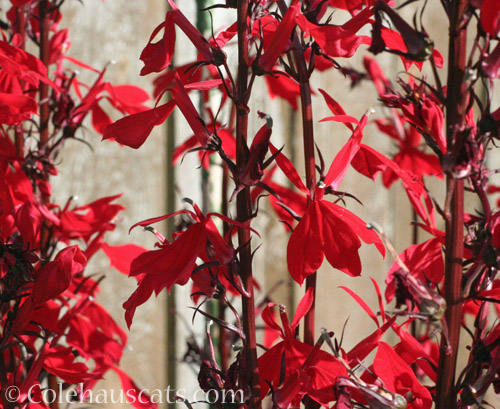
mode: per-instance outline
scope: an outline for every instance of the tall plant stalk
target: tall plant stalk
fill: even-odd
[[[310,83],[309,82],[310,76],[300,41],[296,34],[293,35],[293,56],[296,67],[298,80],[300,88],[301,114],[302,129],[303,135],[304,157],[306,177],[306,185],[310,193],[310,197],[308,200],[308,206],[314,197],[316,185],[316,177],[315,148],[313,118],[313,114]],[[309,275],[306,279],[306,291],[312,288],[314,296],[312,305],[305,318],[304,325],[304,341],[310,345],[315,345],[315,339],[314,333],[315,325],[315,309],[316,289],[317,273]],[[281,12],[284,16],[287,8],[285,2],[281,0],[279,6]]]
[[[309,77],[303,53],[295,47],[294,52],[295,60],[297,65],[300,88],[302,124],[303,132],[304,155],[306,174],[306,185],[310,191],[311,197],[314,197],[316,182],[315,166],[313,118],[311,95],[311,90],[309,82]],[[315,341],[315,309],[316,291],[317,273],[314,273],[306,278],[306,292],[312,287],[314,296],[311,308],[306,315],[304,325],[304,341],[310,345],[314,345]],[[308,199],[309,206],[311,199]]]
[[[294,39],[294,58],[296,65],[300,88],[301,114],[303,135],[304,157],[306,176],[306,185],[309,190],[310,194],[307,205],[309,206],[315,193],[316,183],[316,173],[314,131],[313,124],[313,115],[311,95],[311,89],[309,81],[310,74],[307,69],[305,58],[298,38],[295,34]],[[317,272],[307,276],[305,290],[306,292],[312,289],[313,295],[312,304],[310,309],[306,315],[304,321],[304,342],[309,345],[315,345],[315,313],[317,278]],[[305,397],[305,409],[317,409],[320,405],[309,397]]]
[[[176,342],[177,338],[177,314],[176,289],[174,286],[167,296],[166,305],[167,310],[166,321],[166,346],[167,362],[166,375],[167,385],[175,391],[177,383],[177,346]],[[174,118],[172,117],[167,120],[167,140],[166,145],[167,167],[166,190],[167,188],[166,207],[167,213],[173,213],[176,207],[175,198],[175,168],[172,164],[173,153],[175,149],[176,131]],[[167,232],[169,238],[175,231],[174,219],[167,219]]]
[[[311,87],[309,81],[310,77],[300,40],[295,32],[293,36],[293,58],[295,63],[300,90],[301,114],[304,154],[304,158],[306,177],[306,185],[310,193],[307,204],[309,206],[314,197],[316,186],[316,174],[315,151],[312,99]],[[309,345],[315,345],[315,309],[317,278],[316,272],[307,277],[305,291],[312,291],[312,304],[304,319],[304,342]],[[319,407],[318,403],[309,397],[305,397],[305,409],[315,409]],[[283,16],[286,12],[286,6],[284,1],[280,1],[279,6]]]
[[[252,256],[250,240],[250,229],[238,227],[238,237],[240,249],[239,265],[241,278],[248,295],[242,297],[243,330],[245,335],[245,354],[251,392],[251,396],[248,404],[250,409],[257,409],[262,406],[260,396],[260,382],[257,362],[255,308],[252,268]],[[248,159],[247,150],[248,108],[248,78],[249,68],[247,63],[249,46],[248,39],[248,25],[247,21],[249,0],[237,0],[238,54],[238,73],[236,95],[236,131],[237,167],[242,170]],[[252,205],[249,187],[245,187],[237,196],[237,219],[249,227],[252,216]]]
[[[41,0],[39,4],[40,37],[39,40],[39,57],[44,66],[49,70],[50,54],[50,43],[49,38],[51,21],[49,16],[51,4],[49,0]],[[40,139],[39,140],[39,149],[43,152],[47,152],[49,139],[49,127],[48,129],[50,115],[49,96],[49,86],[46,82],[41,82],[39,92],[40,119],[39,124]],[[41,236],[40,247],[42,260],[47,261],[48,252],[50,243],[50,231],[44,223],[41,230]],[[57,394],[58,388],[58,383],[57,378],[54,374],[49,374],[48,382],[51,389]],[[51,409],[59,409],[59,400],[57,396],[50,404]]]
[[[443,337],[441,344],[436,396],[436,409],[455,408],[457,404],[457,395],[455,389],[455,377],[462,316],[462,297],[464,213],[464,181],[456,179],[452,173],[448,173],[446,183],[446,204],[445,209],[446,239],[444,295],[447,307],[445,313],[447,336]],[[464,80],[466,61],[466,51],[467,29],[462,20],[463,12],[466,4],[465,0],[455,0],[450,3],[448,12],[450,23],[449,34],[448,73],[446,107],[447,145],[448,154],[457,157],[462,149],[464,135],[461,131],[465,121],[467,98],[466,84]]]

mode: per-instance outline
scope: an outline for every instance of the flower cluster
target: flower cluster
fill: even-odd
[[[70,44],[68,30],[59,28],[61,2],[42,0],[16,0],[6,13],[7,21],[2,21],[0,48],[0,230],[0,386],[1,392],[0,405],[3,409],[32,407],[47,408],[54,402],[47,402],[43,390],[63,381],[61,390],[70,390],[84,397],[109,370],[117,372],[126,391],[139,391],[130,377],[118,367],[127,341],[127,334],[96,300],[101,279],[85,271],[88,260],[100,249],[105,251],[116,266],[128,252],[121,247],[111,246],[103,242],[106,232],[114,230],[116,215],[125,208],[115,202],[120,195],[105,197],[81,206],[73,205],[71,197],[63,206],[53,202],[51,180],[57,175],[56,156],[60,161],[65,141],[79,138],[79,130],[89,115],[95,131],[102,132],[112,121],[100,105],[105,99],[122,114],[133,114],[147,109],[143,104],[150,97],[142,89],[129,85],[114,85],[104,80],[105,70],[99,71],[67,55]],[[88,85],[80,82],[76,74],[76,67],[95,72],[95,83]],[[7,392],[15,387],[18,393],[14,398]],[[38,57],[26,50],[40,50]],[[136,253],[144,250],[131,244]],[[142,404],[142,408],[154,406]]]
[[[405,21],[392,1],[296,0],[238,0],[209,7],[205,12],[223,8],[233,11],[234,22],[207,38],[185,16],[173,0],[167,0],[170,7],[163,22],[155,29],[140,58],[145,63],[140,75],[159,73],[155,81],[156,108],[129,115],[106,128],[103,135],[133,148],[140,147],[154,127],[164,122],[177,106],[194,134],[175,150],[173,163],[186,153],[196,151],[205,170],[216,164],[223,166],[223,190],[234,180],[233,195],[223,192],[222,214],[203,214],[197,207],[138,223],[143,226],[180,213],[188,214],[170,240],[158,233],[158,249],[140,254],[131,264],[131,275],[139,276],[138,288],[125,304],[129,326],[135,309],[155,292],[192,281],[194,301],[216,299],[221,313],[216,317],[196,308],[219,325],[218,357],[208,330],[208,350],[190,344],[191,353],[197,355],[200,363],[200,386],[229,390],[243,387],[246,408],[259,409],[266,395],[277,408],[298,407],[302,400],[308,409],[321,405],[344,409],[356,407],[429,409],[435,401],[438,409],[481,405],[490,386],[499,389],[498,319],[491,319],[489,304],[498,305],[499,212],[492,209],[487,194],[499,191],[487,181],[492,172],[485,167],[486,152],[498,137],[499,108],[492,108],[493,82],[500,68],[499,37],[500,6],[497,0],[442,2],[450,24],[448,75],[444,86],[439,73],[445,62],[426,31]],[[358,251],[362,242],[375,245],[384,257],[386,247],[395,260],[387,275],[384,301],[377,283],[373,281],[379,300],[378,314],[348,287],[344,288],[376,323],[376,330],[347,351],[340,340],[324,330],[316,342],[314,330],[317,272],[325,258],[332,267],[350,276],[360,276],[362,267]],[[356,85],[361,81],[372,81],[387,115],[373,120],[379,134],[394,140],[397,151],[391,158],[363,143],[363,131],[369,122],[368,113],[359,120],[346,112],[328,90],[318,90],[333,115],[321,120],[341,122],[352,135],[326,168],[322,153],[315,145],[311,78],[315,71],[339,70]],[[259,288],[252,275],[252,222],[259,214],[259,199],[264,191],[290,236],[286,255],[290,277],[307,288],[291,324],[283,306],[279,307],[280,325],[273,304],[254,305],[254,288]],[[399,254],[376,224],[368,225],[346,207],[345,200],[355,196],[339,189],[349,167],[374,181],[379,174],[386,189],[400,180],[414,212],[414,242]],[[284,99],[297,111],[300,100],[303,129],[305,182],[293,162],[273,142],[273,119],[263,112],[250,112],[249,103],[257,77],[264,77],[268,95]],[[399,56],[406,71],[413,67],[432,70],[434,82],[414,75],[401,75],[395,82],[388,79],[373,57],[364,56],[362,69],[343,67],[345,59],[361,52],[366,45],[371,54],[391,53]],[[182,66],[174,66],[176,31],[183,31],[197,51],[197,60]],[[455,374],[461,326],[470,334],[470,363]],[[443,206],[438,203],[425,180],[446,178],[446,198]],[[471,215],[464,211],[464,188],[478,196],[482,209]],[[197,109],[191,97],[197,92],[205,103],[218,91],[222,107],[216,115],[206,103]],[[264,353],[257,353],[256,318],[260,314],[266,326]],[[242,351],[235,356],[227,348],[227,332],[242,343]],[[248,120],[266,121],[253,137],[248,134]],[[331,13],[342,9],[346,17],[342,24],[332,24]],[[467,56],[466,39],[476,26],[473,48]],[[236,198],[236,220],[229,219],[227,210]],[[478,97],[478,84],[489,84],[485,98]],[[214,215],[225,221],[222,233],[212,221]],[[392,346],[383,339],[391,331],[398,341]],[[241,298],[242,311],[232,305],[234,296]],[[237,56],[226,52],[227,47],[237,45]],[[419,229],[427,233],[426,241],[418,241]],[[371,37],[360,33],[363,27],[371,27]],[[172,97],[165,105],[160,100],[166,92]],[[281,171],[290,183],[274,176]],[[390,311],[386,305],[394,299],[396,304]],[[304,325],[303,341],[297,330]],[[473,328],[466,316],[474,315]],[[235,318],[227,317],[226,306]],[[417,15],[424,15],[425,3]],[[437,217],[444,219],[444,231]],[[218,115],[229,115],[225,122]],[[209,157],[218,153],[219,161]]]

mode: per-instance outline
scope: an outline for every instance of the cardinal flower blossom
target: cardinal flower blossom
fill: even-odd
[[[130,275],[138,278],[138,288],[124,304],[127,324],[130,328],[136,308],[143,303],[152,295],[153,291],[157,294],[165,288],[169,291],[176,284],[185,285],[191,276],[196,267],[196,262],[199,257],[204,258],[209,245],[212,260],[224,265],[229,263],[234,257],[235,251],[220,234],[211,217],[217,217],[226,222],[247,229],[245,225],[218,213],[209,213],[205,216],[196,204],[193,204],[194,211],[184,210],[140,222],[134,225],[131,229],[137,226],[148,226],[179,214],[188,214],[194,222],[184,231],[176,233],[174,239],[170,242],[157,233],[160,241],[157,245],[159,249],[141,253],[138,257],[133,260],[130,269]]]
[[[333,355],[297,340],[294,335],[301,320],[311,308],[313,300],[312,288],[306,292],[298,306],[291,325],[283,306],[280,307],[280,315],[282,326],[277,323],[272,310],[275,305],[270,302],[262,312],[262,317],[267,326],[278,333],[282,340],[263,354],[258,361],[259,370],[261,374],[261,385],[262,397],[267,393],[271,384],[276,392],[274,397],[280,407],[286,408],[292,403],[298,403],[306,394],[320,404],[328,406],[328,402],[332,401],[335,397],[332,386],[338,377],[347,376],[347,370]]]
[[[361,263],[358,252],[362,240],[368,244],[374,244],[384,257],[385,249],[380,239],[373,230],[368,229],[364,221],[346,209],[334,203],[323,199],[326,191],[336,191],[344,177],[352,160],[359,150],[362,137],[362,130],[367,120],[366,114],[360,122],[347,143],[336,156],[324,179],[325,188],[317,187],[314,193],[314,197],[310,197],[308,190],[304,185],[292,163],[282,153],[278,153],[275,147],[271,145],[271,152],[276,155],[276,161],[278,165],[296,187],[310,198],[311,202],[292,234],[288,243],[287,254],[288,269],[293,279],[301,285],[305,278],[318,270],[325,257],[332,266],[351,276],[359,276],[361,272]],[[348,118],[344,120],[351,122]]]

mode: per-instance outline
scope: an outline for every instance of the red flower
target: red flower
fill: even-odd
[[[391,346],[384,342],[379,342],[378,349],[374,360],[373,367],[375,373],[382,381],[385,387],[389,390],[407,398],[409,409],[430,409],[433,402],[431,395],[427,388],[421,385],[410,366],[395,352]]]
[[[295,111],[298,109],[298,104],[297,99],[300,95],[300,86],[295,80],[284,74],[275,74],[271,75],[266,75],[265,77],[268,93],[271,99],[276,99],[274,98],[279,97],[287,101],[290,105]]]
[[[147,300],[153,292],[157,294],[165,288],[169,290],[176,284],[183,285],[187,282],[196,266],[196,261],[198,257],[204,258],[207,251],[207,245],[210,244],[210,259],[216,261],[223,265],[228,263],[234,258],[234,249],[222,238],[211,217],[218,217],[230,224],[245,228],[247,228],[242,224],[217,213],[209,213],[205,215],[201,212],[197,205],[193,204],[194,212],[183,210],[160,217],[149,219],[132,226],[147,226],[181,213],[190,215],[194,223],[183,232],[176,233],[173,241],[169,242],[158,234],[161,240],[158,244],[159,249],[142,253],[133,260],[130,269],[130,276],[137,276],[139,281],[137,289],[125,303],[127,325],[130,327],[136,308]]]
[[[264,353],[258,360],[259,371],[261,375],[261,390],[262,398],[266,395],[271,384],[275,392],[274,397],[280,407],[285,408],[300,401],[306,394],[319,403],[325,405],[336,397],[332,389],[338,377],[347,375],[347,371],[341,363],[333,356],[326,352],[295,339],[294,334],[301,320],[311,307],[313,300],[312,290],[308,290],[298,306],[291,325],[282,305],[279,310],[282,323],[282,328],[276,321],[272,309],[275,304],[269,303],[262,313],[262,317],[267,326],[280,334],[282,341]]]
[[[68,288],[72,278],[76,274],[81,273],[87,264],[87,259],[77,245],[64,248],[58,253],[54,260],[48,263],[39,270],[36,276],[32,295],[34,304],[39,304],[55,297],[60,294]]]
[[[249,150],[249,156],[245,165],[245,166],[240,169],[236,183],[237,186],[233,194],[233,198],[245,186],[253,186],[259,184],[261,179],[264,174],[264,170],[267,164],[265,161],[265,157],[269,148],[272,131],[272,119],[264,114],[259,112],[260,117],[266,117],[267,123],[261,127],[253,139],[252,143]]]
[[[378,250],[384,255],[385,250],[379,237],[371,230],[367,229],[365,222],[346,209],[325,200],[317,200],[312,203],[291,235],[287,250],[288,268],[293,279],[301,285],[305,278],[319,269],[325,256],[332,266],[352,276],[358,276],[361,272],[361,263],[358,252],[361,243],[360,239],[369,244],[375,244]]]
[[[162,124],[171,114],[175,106],[175,101],[172,100],[165,104],[152,109],[127,116],[106,127],[103,134],[103,140],[111,139],[137,150],[145,141],[155,126]]]
[[[316,25],[307,20],[304,15],[300,15],[297,22],[302,31],[309,33],[325,54],[332,58],[343,57],[347,58],[353,56],[361,44],[369,44],[369,37],[355,35],[356,31],[369,21],[369,14],[365,13],[361,13],[356,19],[357,21],[362,15],[363,21],[358,25],[356,20],[356,25],[347,23],[342,26],[330,25]]]
[[[481,8],[480,18],[482,27],[485,31],[493,37],[497,36],[500,30],[500,0],[483,0]]]
[[[38,209],[31,201],[28,201],[20,207],[18,209],[16,213],[16,225],[25,243],[32,249],[37,248],[38,244],[39,234],[43,219],[42,213]]]
[[[130,275],[130,270],[131,262],[141,254],[148,250],[137,245],[133,244],[128,244],[117,246],[111,246],[104,242],[99,246],[110,260],[110,265],[115,268],[122,273],[126,275]]]
[[[376,120],[376,124],[379,130],[384,133],[397,142],[400,151],[393,158],[394,162],[398,164],[401,168],[416,175],[421,179],[426,175],[434,175],[442,178],[442,169],[439,159],[436,155],[425,153],[420,147],[422,137],[420,132],[405,117],[398,113],[397,109],[392,109],[392,115],[388,117]],[[381,69],[375,60],[366,56],[363,61],[366,69],[370,78],[373,82],[381,98],[390,98],[389,95],[393,93],[391,83],[385,76]],[[389,166],[383,173],[383,182],[386,187],[390,187],[399,177]],[[438,138],[444,138],[444,134],[438,132]],[[437,127],[442,126],[442,121],[438,121]],[[440,142],[442,146],[444,142]],[[438,127],[435,132],[439,130]]]
[[[360,239],[369,244],[375,244],[381,254],[385,256],[385,249],[380,239],[374,231],[367,228],[366,223],[346,209],[322,199],[326,189],[317,188],[311,204],[307,209],[292,234],[288,243],[287,254],[288,269],[294,280],[301,284],[306,277],[315,272],[321,265],[325,256],[332,266],[352,276],[358,276],[361,272],[361,263],[359,257],[358,250],[361,245]],[[353,158],[359,150],[362,135],[361,131],[366,123],[366,114],[347,143],[336,156],[325,178],[324,182],[328,189],[335,191],[342,181]],[[302,191],[307,191],[293,166],[283,155],[279,154],[276,158],[278,165],[292,182]]]
[[[219,63],[225,59],[224,54],[217,45],[213,46],[205,39],[199,31],[184,15],[175,4],[172,0],[168,0],[170,6],[172,10],[168,11],[164,22],[159,25],[153,32],[147,45],[141,54],[140,59],[146,64],[141,71],[141,75],[146,75],[152,72],[160,72],[171,64],[175,46],[176,37],[175,26],[179,27],[197,49],[202,60],[211,63]],[[152,41],[163,28],[165,30],[162,38],[158,42],[154,43]]]
[[[360,173],[374,180],[380,172],[383,172],[389,169],[395,173],[400,178],[405,189],[411,204],[421,219],[425,222],[426,228],[430,231],[435,232],[435,215],[432,201],[423,184],[423,182],[410,173],[401,168],[398,164],[372,148],[366,145],[361,144],[358,152],[352,161],[353,167]],[[425,205],[421,202],[424,198]]]
[[[110,203],[122,195],[120,194],[99,199],[91,203],[68,210],[66,207],[58,215],[61,223],[57,226],[57,232],[61,241],[67,241],[71,239],[82,239],[88,243],[96,233],[101,233],[114,229],[112,222],[116,216],[124,207],[118,204]]]
[[[293,0],[286,12],[277,28],[276,28],[264,54],[260,55],[254,63],[254,67],[258,67],[258,72],[270,72],[280,56],[290,44],[290,37],[295,27],[297,18],[300,12],[300,2],[297,0]]]
[[[444,276],[444,264],[442,252],[442,240],[438,238],[433,238],[422,243],[409,246],[406,250],[399,255],[400,259],[408,268],[412,276],[424,283],[428,281],[435,284],[440,284]],[[388,303],[394,298],[397,287],[394,274],[401,268],[398,263],[394,261],[388,273],[386,281],[387,285],[385,296]]]
[[[0,92],[0,124],[14,125],[31,118],[32,114],[36,114],[38,110],[38,103],[32,98],[25,95],[17,95]]]

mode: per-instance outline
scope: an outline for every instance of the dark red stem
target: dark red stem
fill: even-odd
[[[242,296],[242,303],[243,329],[245,336],[245,352],[251,395],[248,405],[249,409],[260,409],[262,405],[260,394],[260,384],[257,360],[255,315],[255,307],[252,270],[252,257],[250,239],[250,230],[246,228],[238,228],[238,235],[240,250],[239,259],[240,275],[249,297]],[[238,76],[235,102],[236,106],[236,127],[237,161],[238,168],[242,169],[248,161],[247,152],[248,104],[248,78],[249,68],[247,63],[248,59],[248,25],[247,21],[249,0],[238,0],[237,4],[238,48]],[[249,228],[252,215],[252,206],[249,187],[245,187],[237,196],[237,219]]]
[[[464,226],[464,181],[455,179],[453,173],[448,173],[447,178],[447,192],[445,213],[446,217],[446,246],[444,295],[447,307],[445,313],[447,336],[442,338],[436,390],[436,409],[453,409],[457,407],[457,399],[455,387],[455,376],[462,316],[462,293]],[[460,151],[462,146],[455,146],[462,141],[458,136],[465,122],[467,99],[467,90],[464,78],[466,62],[466,45],[467,35],[466,26],[461,26],[461,19],[466,4],[466,0],[453,0],[449,5],[450,30],[449,35],[448,73],[446,107],[446,117],[448,153]]]
[[[306,175],[306,185],[310,191],[309,205],[315,196],[316,180],[315,145],[314,139],[313,116],[311,93],[311,89],[309,81],[309,74],[300,42],[296,34],[294,37],[294,48],[293,53],[298,75],[300,88],[301,110],[303,134],[304,156]],[[305,292],[312,288],[313,294],[313,301],[311,307],[305,317],[304,322],[304,342],[310,345],[315,345],[315,307],[317,280],[317,274],[316,272],[306,277],[306,285]],[[320,405],[308,396],[305,400],[305,409],[317,409]]]
[[[413,214],[412,220],[413,224],[412,227],[412,245],[414,245],[418,244],[418,224],[417,226],[418,219],[418,215],[415,209],[413,207],[412,215]],[[418,337],[417,320],[413,320],[410,325],[410,329],[411,335],[415,337],[416,338]],[[415,364],[414,367],[416,368]]]
[[[311,193],[308,205],[314,197],[316,186],[316,173],[315,150],[311,89],[309,81],[310,76],[300,41],[296,34],[294,34],[293,41],[293,54],[297,72],[300,88],[301,112],[303,135],[304,154],[306,177],[306,185]],[[304,340],[308,345],[315,345],[315,337],[314,333],[315,327],[315,316],[316,272],[306,278],[306,291],[312,287],[314,293],[313,304],[311,308],[305,317],[304,332]],[[284,14],[286,11],[286,6],[283,0],[279,2],[280,11]]]
[[[229,367],[229,360],[230,352],[228,349],[228,342],[227,331],[221,326],[219,326],[219,337],[218,348],[220,357],[221,369],[226,372]],[[228,205],[229,199],[228,195],[229,175],[229,170],[226,164],[223,162],[222,187],[222,214],[228,217]],[[218,299],[218,318],[225,322],[225,314],[226,306],[223,299]],[[223,224],[223,233],[225,237],[228,232],[228,225],[225,221]]]
[[[294,33],[292,41],[294,62],[295,62],[300,90],[302,127],[303,133],[304,156],[306,176],[306,186],[308,187],[310,194],[308,201],[308,207],[314,198],[316,186],[316,173],[315,150],[313,118],[313,114],[310,81],[309,83],[310,76],[299,37]],[[306,277],[306,286],[305,291],[312,289],[313,295],[313,301],[311,307],[306,315],[304,319],[304,342],[309,345],[315,345],[315,307],[317,280],[317,274],[316,272]],[[305,405],[305,409],[316,409],[320,406],[311,397],[306,397],[304,401]],[[282,14],[285,15],[286,11],[286,5],[284,1],[280,0],[278,4]]]
[[[219,341],[218,346],[221,364],[221,369],[226,372],[229,367],[230,352],[228,334],[226,330],[221,326],[219,326]],[[223,169],[222,180],[221,205],[222,215],[229,216],[229,211],[228,207],[229,203],[229,198],[228,194],[229,190],[229,182],[230,178],[229,169],[226,163],[224,161],[222,164]],[[229,125],[229,129],[232,134],[235,130],[236,110],[236,105],[232,103]],[[225,321],[226,304],[223,298],[218,300],[218,318]],[[223,231],[224,236],[225,238],[229,231],[229,224],[223,221]]]
[[[49,41],[50,22],[49,9],[50,4],[48,0],[41,0],[39,4],[40,35],[39,44],[39,53],[40,59],[48,71],[50,46]],[[48,83],[40,82],[39,95],[40,119],[39,128],[40,132],[39,149],[41,154],[47,151],[47,146],[49,137],[48,126],[50,116],[48,95],[49,95]],[[50,243],[49,230],[44,223],[41,230],[40,248],[42,260],[47,261],[48,249]],[[48,201],[48,198],[43,199]]]
[[[303,135],[305,165],[306,175],[306,184],[313,199],[316,185],[315,162],[315,153],[312,104],[311,97],[311,90],[309,82],[309,77],[303,53],[300,49],[294,48],[294,58],[297,66],[300,88]],[[305,316],[304,331],[304,341],[310,345],[315,345],[315,309],[316,287],[316,282],[317,272],[306,278],[306,291],[312,288],[314,293],[313,303],[309,311]]]
[[[40,46],[39,55],[42,62],[48,70],[50,53],[49,34],[50,31],[49,0],[41,0],[39,4],[40,34]],[[50,114],[49,99],[49,88],[47,83],[40,82],[39,96],[40,118],[40,133],[39,148],[42,154],[46,151],[49,138],[49,131],[48,127]],[[41,231],[41,235],[40,246],[42,259],[46,259],[50,240],[50,233],[48,228],[44,225]],[[48,381],[50,388],[57,392],[58,391],[57,382],[57,377],[50,373]],[[51,409],[59,409],[58,398],[58,396],[50,405]]]
[[[316,173],[315,150],[312,103],[311,94],[312,96],[309,80],[310,76],[300,41],[295,33],[292,44],[293,48],[293,55],[296,66],[300,88],[301,106],[301,111],[303,134],[304,153],[306,177],[306,184],[310,192],[310,197],[308,206],[314,197],[316,186]],[[314,333],[315,327],[315,312],[316,282],[317,272],[306,277],[306,291],[312,287],[314,295],[312,306],[305,317],[304,332],[304,340],[308,345],[315,345],[315,337]],[[279,0],[278,4],[281,13],[285,15],[287,8],[286,4],[283,0]]]

